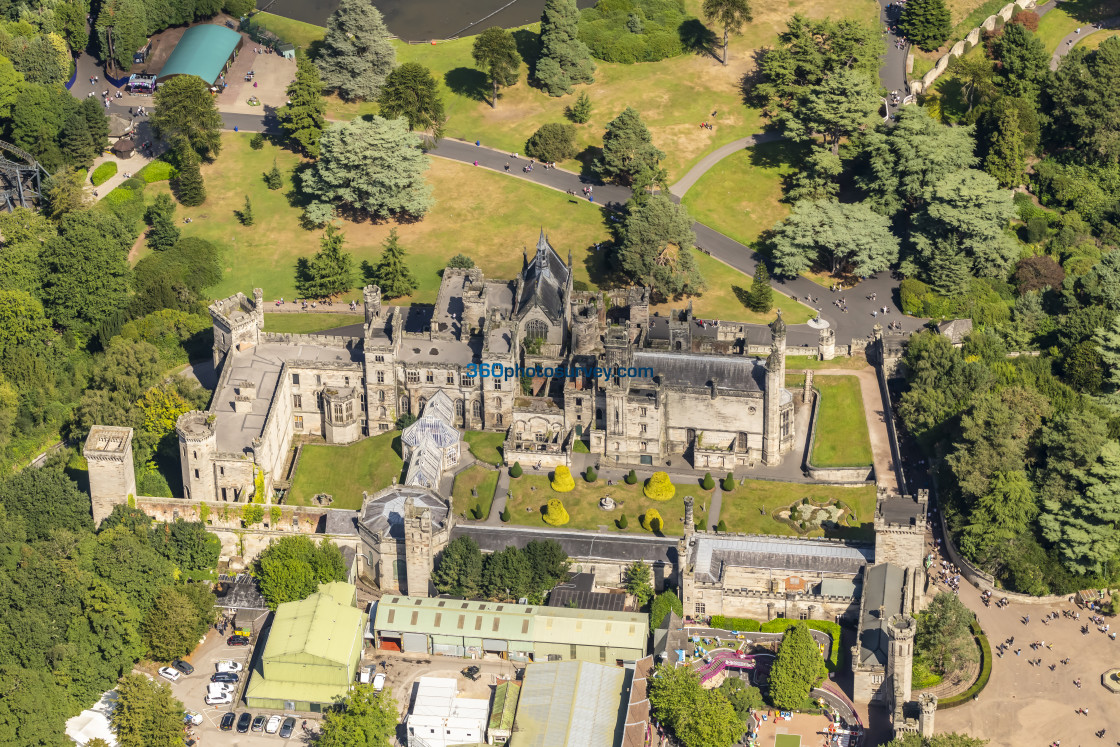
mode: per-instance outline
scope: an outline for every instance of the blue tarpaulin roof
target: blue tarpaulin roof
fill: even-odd
[[[210,85],[216,82],[227,62],[241,41],[241,37],[239,33],[223,26],[211,24],[204,24],[187,29],[173,51],[159,74],[160,81],[175,75],[196,75]]]

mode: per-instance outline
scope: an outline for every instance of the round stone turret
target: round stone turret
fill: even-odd
[[[186,498],[198,500],[214,500],[216,496],[216,485],[214,471],[214,459],[216,451],[216,438],[213,413],[198,411],[189,411],[179,416],[175,426],[178,437],[183,483]]]
[[[363,288],[364,317],[366,326],[375,319],[380,317],[381,311],[381,290],[379,286],[375,285],[368,285]]]

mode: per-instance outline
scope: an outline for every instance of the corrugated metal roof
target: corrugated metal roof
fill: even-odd
[[[830,541],[759,536],[725,538],[703,535],[697,538],[694,568],[696,576],[714,580],[719,578],[722,563],[738,566],[778,568],[788,570],[812,570],[855,573],[873,560],[871,548]]]
[[[488,728],[509,731],[512,727],[517,707],[521,687],[519,683],[510,681],[501,684],[496,687]]]
[[[216,24],[203,24],[186,30],[161,70],[158,77],[161,82],[168,77],[174,75],[194,75],[203,79],[208,85],[212,85],[218,78],[223,68],[241,41],[240,33]]]
[[[620,727],[619,719],[623,685],[626,673],[624,669],[586,662],[559,662],[555,663],[538,663],[527,669],[515,720],[512,744],[518,747],[584,747],[588,745],[612,745],[617,743]]]
[[[356,587],[340,582],[328,590],[316,593],[304,600],[282,604],[277,608],[262,658],[266,660],[308,656],[343,665],[349,664],[353,655],[353,648],[360,637],[364,615],[357,608],[339,602],[338,597],[354,596]]]

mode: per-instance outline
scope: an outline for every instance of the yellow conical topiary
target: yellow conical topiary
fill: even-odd
[[[646,483],[643,490],[645,496],[652,500],[662,502],[667,501],[673,498],[675,494],[675,488],[666,472],[658,471],[653,474]]]
[[[548,524],[554,526],[560,526],[568,523],[570,518],[561,500],[557,498],[549,499],[543,520]]]
[[[556,466],[551,483],[552,489],[557,492],[569,492],[574,489],[575,483],[569,468],[563,465]]]
[[[659,513],[656,509],[649,509],[642,516],[640,522],[643,528],[652,532],[660,532],[663,528],[663,521]]]

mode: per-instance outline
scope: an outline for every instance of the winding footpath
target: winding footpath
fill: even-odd
[[[1056,71],[1062,58],[1067,55],[1081,40],[1098,31],[1120,27],[1120,14],[1096,23],[1088,24],[1066,35],[1060,42],[1051,59],[1049,66],[1050,71]]]

